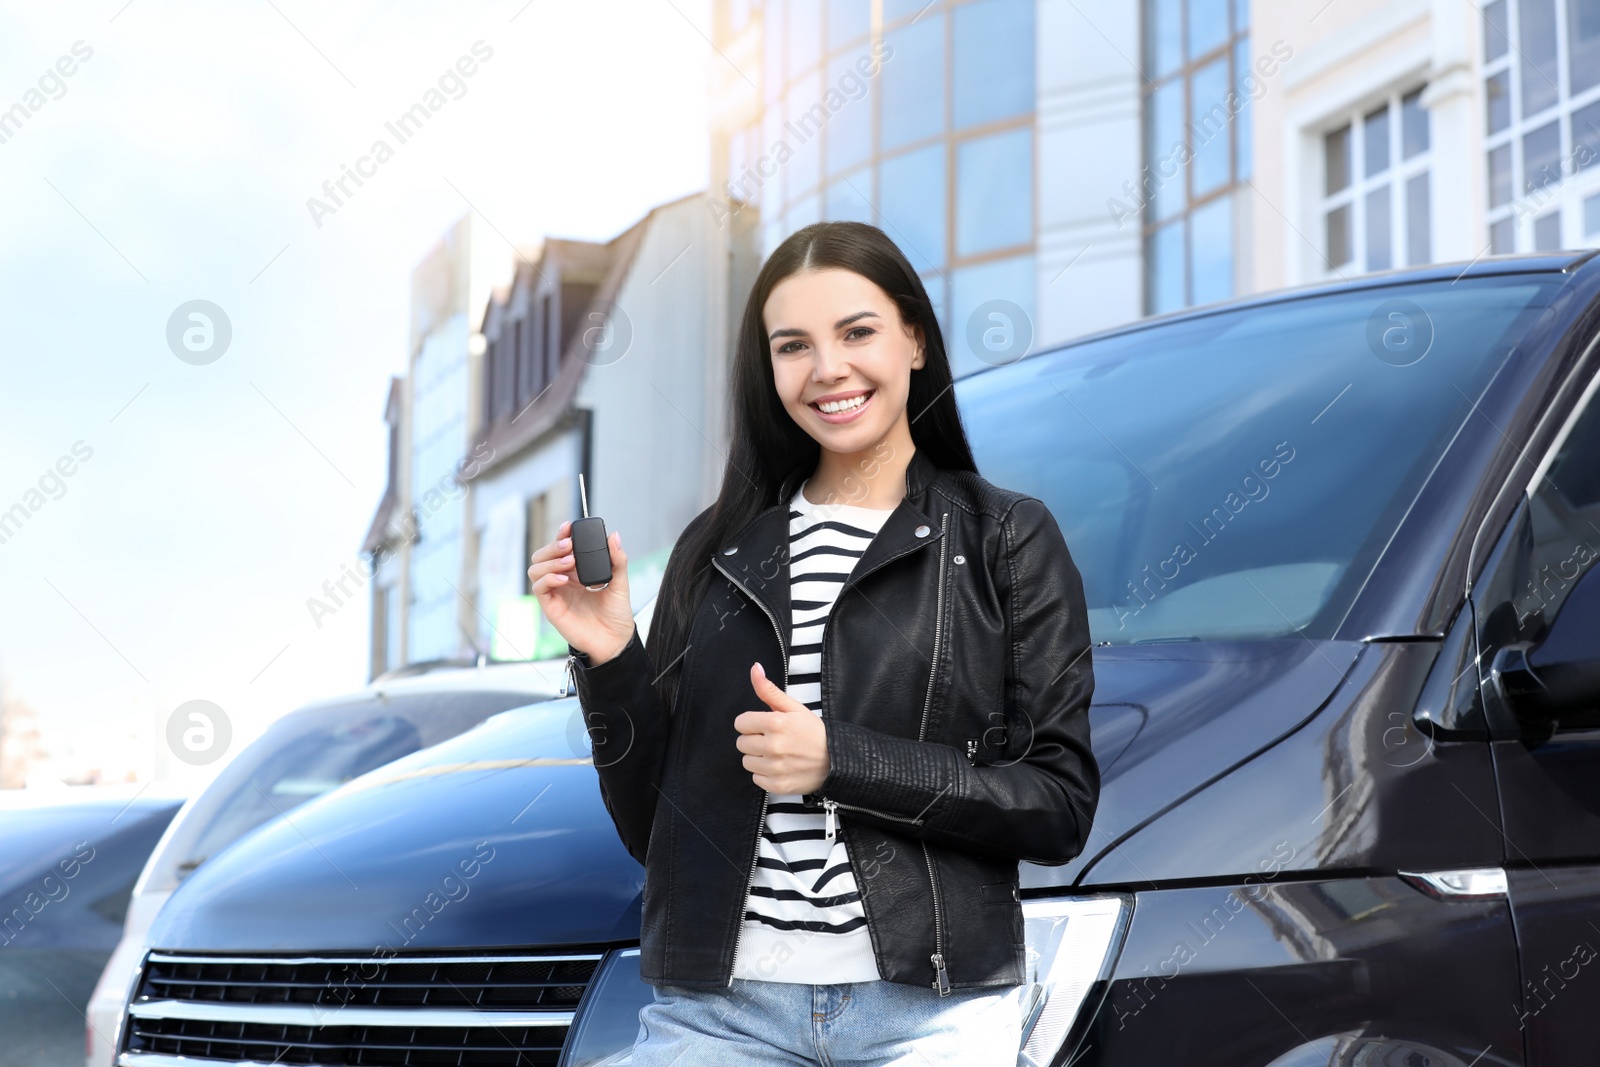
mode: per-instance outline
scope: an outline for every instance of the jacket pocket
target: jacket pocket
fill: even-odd
[[[1018,888],[1015,882],[995,882],[981,885],[981,898],[984,904],[1005,904],[1019,899]]]

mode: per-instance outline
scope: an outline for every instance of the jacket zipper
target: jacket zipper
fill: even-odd
[[[950,995],[951,989],[943,946],[939,895],[933,863],[925,840],[921,844],[928,870],[934,917],[935,950],[930,957],[935,976],[930,985],[942,996]],[[946,534],[941,545],[939,575],[936,599],[935,629],[932,665],[919,732],[918,740],[924,740],[937,670],[942,624],[942,600],[948,542],[947,529],[948,512],[944,512],[941,519],[941,532]],[[924,821],[920,818],[910,818],[846,804],[825,798],[822,802],[828,817],[825,835],[830,841],[833,837],[837,808],[862,811],[893,820],[919,825]]]
[[[560,695],[564,697],[573,695],[576,691],[574,668],[576,656],[570,653],[566,659],[564,684]]]
[[[879,811],[867,808],[840,802],[824,797],[822,801],[822,806],[827,815],[828,822],[825,836],[829,840],[833,839],[836,816],[834,809],[842,808],[848,810],[859,811],[888,819],[909,823],[915,825],[921,825],[924,820]]]
[[[925,698],[925,704],[919,729],[919,741],[924,740],[928,716],[931,708],[931,700],[936,676],[942,624],[942,596],[944,587],[946,550],[948,546],[948,537],[941,546],[939,576],[936,605],[934,644],[932,660],[933,664]],[[941,521],[941,531],[946,532],[948,512],[944,512]]]
[[[930,958],[935,974],[934,980],[931,984],[942,997],[951,992],[943,949],[939,894],[930,852],[924,839],[921,843],[928,870],[933,903],[934,919],[935,949]],[[947,535],[943,539],[945,544],[941,546],[938,591],[936,599],[935,630],[932,666],[921,724],[919,728],[919,741],[924,739],[938,665],[942,619],[942,601],[948,540]],[[941,519],[941,532],[947,534],[948,511],[944,512]]]
[[[938,890],[931,858],[925,840],[922,847],[927,865],[934,910],[935,951],[930,957],[936,976],[931,984],[943,997],[951,992],[943,949]],[[918,739],[924,738],[938,660],[942,619],[942,602],[948,539],[948,511],[941,516],[942,538],[936,608],[933,663]],[[832,840],[836,831],[837,821],[836,808],[858,810],[893,820],[920,826],[923,820],[878,811],[822,798],[822,803],[828,819],[825,829],[827,839]],[[781,628],[769,609],[714,558],[713,565],[761,609],[773,624],[784,658],[784,689],[788,688],[788,650],[783,641]],[[760,828],[763,824],[769,796],[764,790],[757,836],[747,883],[754,875],[759,855]],[[735,947],[735,961],[743,930],[743,915],[741,911]],[[879,562],[874,570],[911,551],[911,549]],[[846,584],[864,577],[869,571],[851,575]],[[731,966],[727,986],[731,987],[733,978]]]
[[[779,643],[783,661],[783,690],[787,690],[789,670],[789,653],[783,639],[782,631],[777,619],[761,600],[752,595],[746,587],[714,560],[718,570],[731,581],[750,599],[757,604],[772,623]],[[747,895],[749,884],[755,873],[759,856],[759,844],[770,793],[763,789],[760,813],[757,824],[757,830],[745,891]],[[736,934],[735,950],[726,985],[731,988],[733,980],[733,972],[738,956],[738,949],[742,939],[744,920],[743,907],[741,907]]]

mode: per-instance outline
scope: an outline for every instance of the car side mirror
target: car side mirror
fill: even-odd
[[[1536,644],[1525,642],[1505,646],[1496,653],[1489,672],[1490,685],[1497,686],[1520,719],[1549,724],[1565,717],[1600,713],[1600,565],[1594,565],[1583,575],[1567,596],[1543,640]]]

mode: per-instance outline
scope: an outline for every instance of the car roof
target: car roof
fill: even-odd
[[[408,674],[398,672],[380,676],[359,689],[311,701],[297,710],[304,710],[403,695],[454,692],[525,692],[531,702],[555,697],[565,682],[565,657],[530,661],[490,661],[480,665],[441,665],[428,667],[420,673]]]
[[[315,700],[296,709],[294,713],[392,696],[433,693],[506,692],[525,692],[530,703],[559,696],[566,681],[565,655],[541,660],[487,661],[480,663],[457,660],[444,660],[405,665],[380,675],[358,690]],[[653,594],[633,614],[642,636],[647,634],[658,596]]]
[[[1490,276],[1572,272],[1593,258],[1600,249],[1510,254],[1367,273],[1348,279],[1321,280],[1153,315],[1077,337],[1030,352],[1017,361],[979,368],[961,377],[963,382],[1019,362],[1065,351],[1081,345],[1186,320],[1200,319],[1216,314],[1302,299],[1327,293],[1348,292],[1399,285]]]

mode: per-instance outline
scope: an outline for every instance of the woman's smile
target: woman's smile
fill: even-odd
[[[808,406],[818,413],[819,417],[825,421],[833,424],[846,423],[854,420],[866,409],[875,393],[876,389],[867,389],[844,394],[834,394],[833,398],[809,402]]]

